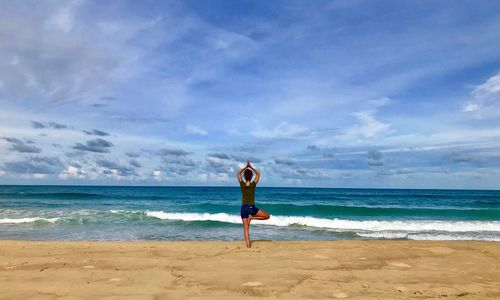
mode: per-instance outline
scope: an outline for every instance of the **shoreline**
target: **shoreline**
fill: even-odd
[[[242,241],[134,241],[126,242],[104,241],[36,241],[0,240],[0,283],[0,299],[25,298],[50,299],[64,298],[155,299],[232,299],[250,297],[281,299],[304,299],[347,298],[364,299],[377,298],[384,299],[432,298],[465,299],[491,299],[500,298],[500,272],[497,267],[500,263],[500,242],[482,241],[343,240],[329,241],[279,241],[253,240],[252,248],[247,249]]]

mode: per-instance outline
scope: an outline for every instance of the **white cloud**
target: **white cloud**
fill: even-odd
[[[276,164],[287,165],[293,165],[297,162],[291,158],[289,157],[279,156],[281,157],[276,157],[274,161]]]
[[[10,42],[0,44],[0,57],[8,58],[10,62],[0,68],[0,80],[4,83],[1,91],[10,100],[18,100],[30,97],[35,100],[35,104],[64,103],[84,98],[99,88],[105,86],[112,72],[118,64],[120,55],[110,52],[103,43],[94,38],[100,34],[92,28],[93,24],[84,24],[82,20],[77,20],[73,16],[78,7],[78,2],[72,2],[67,6],[60,8],[57,2],[40,4],[40,9],[29,9],[30,3],[22,2],[11,4],[0,2],[0,40]],[[14,10],[4,8],[8,5],[16,6]],[[76,23],[81,26],[76,30]]]
[[[374,109],[385,106],[391,103],[392,101],[393,100],[388,97],[384,97],[380,98],[368,101],[368,105],[374,108]]]
[[[198,180],[202,181],[203,182],[207,182],[208,180],[208,174],[204,173],[199,173],[198,176]]]
[[[81,1],[71,1],[68,5],[64,7],[58,8],[54,14],[50,16],[48,20],[45,23],[45,29],[51,29],[58,30],[66,33],[70,32],[73,27],[73,20],[74,18],[73,13],[73,9],[79,5],[80,5]]]
[[[162,172],[159,170],[155,170],[152,172],[153,178],[157,181],[161,181],[162,179]]]
[[[59,174],[59,178],[64,180],[73,179],[71,178],[78,179],[82,179],[86,177],[86,172],[80,167],[78,167],[70,165]]]
[[[215,157],[210,156],[206,158],[209,163],[214,166],[225,166],[225,163],[223,159]]]
[[[305,135],[311,131],[305,127],[298,124],[291,124],[285,121],[273,128],[269,129],[263,128],[252,129],[250,134],[256,137],[265,138],[278,138],[297,137]]]
[[[215,176],[215,180],[221,182],[228,182],[230,178],[229,177],[227,173],[216,173]]]
[[[472,103],[470,102],[463,106],[463,112],[475,112],[479,110],[480,108],[480,106],[476,103]]]
[[[161,27],[162,22],[161,18],[151,18],[139,15],[131,17],[126,10],[126,5],[116,5],[116,12],[112,14],[87,14],[88,11],[100,9],[100,4],[91,2],[73,1],[62,4],[58,2],[46,2],[34,4],[24,1],[14,4],[0,2],[0,41],[9,41],[9,43],[0,43],[0,56],[7,59],[0,69],[0,80],[3,84],[0,90],[7,100],[19,100],[30,98],[30,108],[49,107],[62,104],[94,102],[102,96],[117,94],[118,89],[132,80],[135,84],[147,74],[151,74],[150,70],[158,65],[158,55],[155,43],[163,42],[165,33]],[[140,106],[155,112],[161,117],[168,106],[168,111],[173,111],[175,102],[182,97],[182,87],[176,96],[172,88],[166,88],[153,79],[148,77],[150,85],[129,97],[149,98]],[[113,31],[101,24],[117,22],[114,14],[123,16]],[[122,98],[115,113],[127,114]],[[134,106],[136,114],[144,113]],[[38,9],[31,9],[30,6],[36,5]]]
[[[193,125],[187,125],[186,127],[186,131],[190,134],[194,134],[204,136],[208,135],[208,132],[205,130],[200,128],[200,127]]]
[[[477,86],[472,93],[473,94],[480,97],[485,95],[486,96],[490,96],[488,95],[499,93],[500,91],[500,73],[497,73],[497,74],[491,77],[484,83]]]
[[[357,140],[362,139],[370,139],[387,132],[391,129],[391,125],[380,121],[374,118],[372,111],[363,111],[361,112],[354,113],[354,115],[358,120],[359,123],[347,130],[344,136],[348,138]]]
[[[470,113],[479,118],[491,118],[500,116],[500,72],[486,80],[485,82],[476,86],[471,93],[473,100],[465,104],[462,108],[462,112]]]

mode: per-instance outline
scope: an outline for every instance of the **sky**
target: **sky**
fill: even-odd
[[[236,171],[248,160],[262,172],[260,185],[292,187],[500,189],[500,1],[245,1],[221,0],[205,1],[7,1],[0,2],[0,184],[155,185],[236,186]]]

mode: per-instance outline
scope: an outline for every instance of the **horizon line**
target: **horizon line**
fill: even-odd
[[[124,187],[133,188],[138,187],[161,188],[184,188],[188,187],[199,188],[239,188],[239,186],[207,185],[208,186],[198,185],[93,185],[81,184],[83,185],[75,184],[0,184],[0,187],[19,186],[34,186],[47,187],[51,186],[56,187]],[[500,189],[469,189],[465,188],[461,189],[457,188],[392,188],[377,187],[379,188],[369,187],[313,187],[309,186],[299,187],[273,186],[259,186],[262,188],[272,188],[295,189],[338,189],[361,190],[427,190],[450,191],[495,191],[500,192]]]

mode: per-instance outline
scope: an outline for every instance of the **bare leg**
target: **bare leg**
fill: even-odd
[[[242,219],[244,230],[244,236],[247,248],[249,248],[251,247],[251,243],[249,234],[250,218],[244,218]]]
[[[249,220],[249,224],[252,219],[260,220],[266,220],[270,218],[270,215],[265,211],[261,209],[259,209],[259,211],[254,216],[250,216]]]

